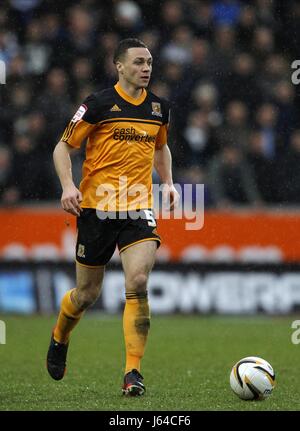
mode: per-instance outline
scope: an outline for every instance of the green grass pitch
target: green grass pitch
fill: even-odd
[[[297,317],[248,317],[152,316],[151,329],[145,356],[142,363],[142,372],[147,391],[143,398],[124,398],[120,391],[124,362],[124,347],[122,329],[122,317],[90,313],[85,316],[73,333],[69,350],[67,374],[61,382],[55,382],[49,377],[45,367],[45,359],[50,333],[56,317],[25,317],[1,316],[6,324],[6,345],[0,345],[1,379],[0,410],[107,410],[111,411],[130,410],[189,410],[299,410],[300,390],[299,380],[300,346],[291,343],[291,323]],[[229,387],[229,375],[233,364],[243,357],[252,355],[260,356],[269,361],[275,369],[277,385],[271,397],[264,401],[243,401],[238,399]]]

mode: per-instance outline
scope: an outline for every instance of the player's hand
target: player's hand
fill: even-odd
[[[75,184],[64,189],[63,192],[61,200],[62,208],[67,212],[71,214],[76,216],[80,216],[82,209],[79,204],[82,202],[82,195],[80,191],[75,187]]]
[[[180,196],[176,189],[173,185],[164,184],[163,187],[162,194],[163,204],[166,209],[170,211],[172,211],[179,206]]]

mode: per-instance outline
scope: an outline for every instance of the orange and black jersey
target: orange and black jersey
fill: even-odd
[[[167,132],[170,112],[169,103],[144,89],[139,99],[134,99],[124,92],[119,83],[113,87],[90,95],[79,108],[64,132],[61,140],[78,149],[83,141],[87,137],[86,156],[83,166],[82,178],[80,189],[83,195],[82,207],[104,210],[112,210],[121,211],[152,208],[152,173],[155,149],[161,149],[167,142]]]

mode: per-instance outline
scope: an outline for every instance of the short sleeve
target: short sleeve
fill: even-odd
[[[89,135],[95,128],[99,118],[98,113],[97,98],[93,95],[89,95],[85,100],[79,107],[68,125],[65,129],[61,138],[61,141],[68,143],[71,146],[75,148],[80,148],[81,144]]]

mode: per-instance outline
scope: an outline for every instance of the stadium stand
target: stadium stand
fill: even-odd
[[[297,205],[299,201],[298,169],[300,125],[298,87],[292,84],[292,63],[297,57],[300,38],[300,3],[293,1],[238,1],[156,0],[99,2],[95,0],[68,1],[5,0],[0,3],[0,59],[7,65],[7,84],[0,87],[0,202],[3,207],[31,201],[38,202],[60,200],[60,189],[52,164],[52,151],[67,123],[87,94],[115,83],[116,75],[112,61],[112,53],[119,40],[125,37],[139,37],[149,46],[154,58],[154,66],[151,90],[172,102],[172,125],[170,133],[170,145],[173,156],[175,182],[202,181],[206,186],[208,198],[205,205],[219,208],[227,204],[252,206],[283,205]],[[83,150],[75,156],[74,169],[75,176],[79,182]],[[220,192],[220,183],[225,174],[228,181]]]

